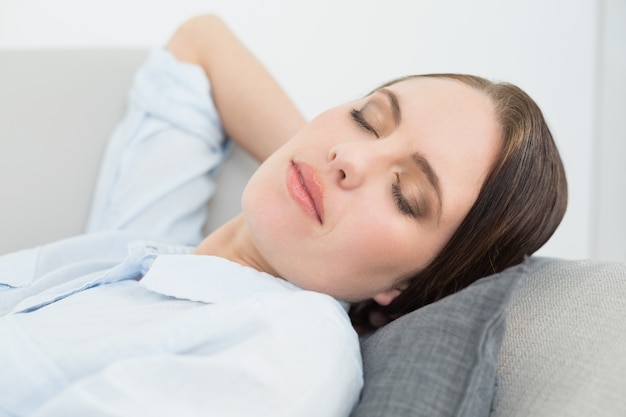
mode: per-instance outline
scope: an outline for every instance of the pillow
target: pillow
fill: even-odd
[[[383,327],[362,342],[365,382],[360,401],[353,411],[352,417],[384,416],[389,417],[422,416],[426,417],[449,416],[489,416],[495,395],[498,356],[504,333],[507,308],[513,292],[526,273],[526,266],[522,264],[486,278],[482,278],[463,290],[402,317]]]

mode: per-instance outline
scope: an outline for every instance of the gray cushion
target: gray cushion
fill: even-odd
[[[389,417],[404,416],[488,416],[492,406],[495,393],[497,360],[504,333],[507,309],[511,295],[526,273],[526,265],[519,265],[502,273],[481,279],[459,292],[400,318],[379,330],[363,342],[362,347],[364,364],[365,382],[361,400],[353,412],[352,417],[381,416]]]

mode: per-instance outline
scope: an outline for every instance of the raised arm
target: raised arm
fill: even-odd
[[[229,137],[261,162],[285,142],[304,125],[305,119],[280,86],[263,66],[218,17],[210,15],[204,15],[190,19],[179,28],[170,40],[167,47],[179,60],[201,65],[211,82],[213,98],[223,123],[224,128]]]

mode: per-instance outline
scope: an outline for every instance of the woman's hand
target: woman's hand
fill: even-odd
[[[180,26],[167,45],[167,49],[172,52],[177,59],[202,66],[211,83],[213,98],[226,132],[229,137],[258,160],[262,161],[295,134],[306,122],[303,116],[271,75],[241,42],[234,35],[220,18],[210,15],[203,15],[191,19]]]

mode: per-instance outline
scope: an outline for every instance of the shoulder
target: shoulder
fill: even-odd
[[[324,361],[341,359],[354,362],[354,366],[360,371],[361,365],[360,349],[358,336],[352,326],[346,310],[339,301],[327,295],[309,291],[290,291],[265,294],[257,299],[258,305],[267,321],[264,325],[268,327],[275,336],[288,341],[287,349],[297,350],[299,355],[305,352],[313,357],[323,358]]]
[[[325,333],[338,332],[344,337],[352,339],[354,335],[357,345],[358,343],[358,338],[352,326],[347,312],[342,303],[330,296],[316,292],[303,290],[285,293],[270,294],[263,298],[263,303],[271,304],[271,310],[276,314],[290,321],[297,321],[300,325],[305,325],[309,328],[318,330]]]
[[[311,393],[316,398],[325,398],[325,405],[319,404],[319,400],[315,400],[315,407],[321,412],[317,415],[347,415],[356,402],[363,384],[362,361],[358,336],[352,326],[346,310],[341,303],[328,295],[307,291],[299,291],[291,293],[274,294],[265,298],[264,302],[271,303],[271,315],[273,335],[278,337],[271,342],[281,344],[281,360],[289,363],[288,367],[294,369],[301,378],[291,378],[292,382],[298,379],[304,384],[301,391]],[[294,399],[294,403],[306,402],[306,398]],[[307,407],[295,407],[302,410]]]

